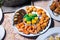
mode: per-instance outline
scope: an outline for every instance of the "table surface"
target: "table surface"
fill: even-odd
[[[31,38],[33,37],[30,38],[24,37],[15,32],[14,28],[13,30],[12,22],[12,18],[14,14],[15,13],[8,13],[4,14],[4,18],[3,16],[4,19],[2,24],[0,24],[4,26],[2,27],[4,27],[6,31],[6,36],[5,34],[4,40],[36,40],[37,37]],[[37,1],[33,4],[35,4],[35,6],[37,6],[45,8],[47,11],[47,6],[49,2],[50,1]],[[60,22],[57,21],[52,19],[52,22],[51,27],[59,27],[60,26]]]

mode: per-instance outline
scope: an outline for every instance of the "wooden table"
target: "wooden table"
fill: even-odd
[[[3,16],[4,19],[2,24],[6,31],[6,36],[5,34],[4,40],[36,40],[37,37],[32,37],[30,38],[24,37],[15,32],[14,28],[13,30],[12,22],[12,18],[14,14],[15,13],[8,13],[4,14],[4,18]],[[50,1],[37,1],[33,4],[35,4],[35,6],[37,6],[45,8],[47,11],[47,6],[49,2]],[[51,27],[59,27],[60,26],[60,22],[56,21],[52,19],[52,22]]]

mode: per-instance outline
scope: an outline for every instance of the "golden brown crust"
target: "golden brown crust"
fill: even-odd
[[[56,14],[60,14],[60,0],[59,2],[57,1],[53,1],[52,5],[51,3],[50,9],[56,13]]]
[[[55,10],[56,6],[56,2],[54,0],[53,2],[50,7],[50,8],[52,11]]]
[[[58,14],[60,14],[60,7],[58,7],[53,11],[56,12]]]

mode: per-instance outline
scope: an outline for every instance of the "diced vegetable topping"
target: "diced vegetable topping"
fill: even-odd
[[[31,21],[27,21],[27,24],[31,24]]]
[[[37,14],[36,14],[29,13],[25,15],[23,20],[27,22],[27,24],[35,24],[37,22],[38,18]]]
[[[32,24],[35,24],[36,22],[36,20],[32,20]]]
[[[24,17],[24,18],[28,17],[28,15],[27,13]]]
[[[30,17],[26,17],[26,21],[31,21],[31,18]]]

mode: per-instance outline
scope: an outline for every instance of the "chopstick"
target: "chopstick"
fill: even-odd
[[[34,0],[31,0],[31,5],[34,6]]]

